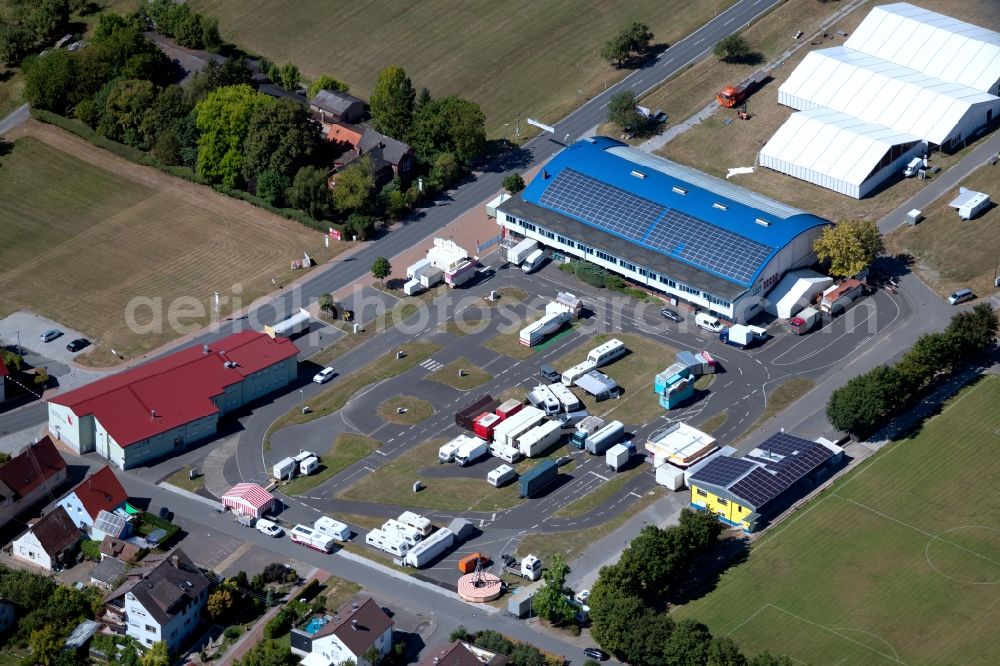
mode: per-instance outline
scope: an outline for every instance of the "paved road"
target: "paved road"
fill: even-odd
[[[30,109],[29,104],[25,103],[13,111],[0,121],[0,136],[20,124],[30,117]]]

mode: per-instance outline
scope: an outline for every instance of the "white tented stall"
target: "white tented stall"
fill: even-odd
[[[783,319],[790,318],[799,310],[809,305],[814,297],[833,284],[833,279],[808,269],[803,269],[790,272],[783,277],[779,282],[767,295],[765,301],[765,310],[769,313]]]

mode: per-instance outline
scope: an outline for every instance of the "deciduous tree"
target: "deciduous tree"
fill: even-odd
[[[373,262],[371,268],[371,272],[374,278],[378,279],[383,286],[384,279],[391,274],[391,264],[387,258],[383,257],[377,257]]]
[[[199,175],[213,182],[219,182],[228,187],[239,187],[243,181],[244,157],[243,151],[251,120],[258,108],[271,106],[273,102],[271,98],[245,85],[224,87],[214,90],[196,106],[197,117],[196,122],[199,130],[197,171]]]
[[[742,35],[738,34],[733,34],[724,38],[714,46],[713,54],[718,58],[726,62],[735,63],[744,61],[751,55],[752,51],[750,45]]]
[[[166,641],[158,641],[148,648],[141,657],[141,666],[170,666],[170,657],[168,647]]]
[[[256,183],[256,195],[272,206],[281,207],[285,204],[285,194],[291,183],[290,179],[284,174],[271,170],[265,170],[258,175]]]
[[[298,89],[298,85],[301,77],[298,67],[292,63],[287,63],[281,68],[280,75],[281,86],[287,90],[294,91]]]
[[[286,646],[284,647],[272,640],[265,639],[251,648],[242,659],[236,662],[240,666],[290,666],[298,661]]]
[[[518,173],[514,172],[506,176],[503,181],[503,188],[512,195],[521,192],[526,187],[522,176]]]
[[[883,237],[874,221],[866,219],[846,219],[833,226],[826,227],[814,243],[813,248],[821,262],[830,262],[830,274],[839,277],[849,277],[859,273],[870,265],[884,250]]]
[[[311,83],[308,89],[308,97],[311,99],[322,90],[326,90],[344,92],[348,92],[349,86],[345,83],[329,75],[322,75]]]
[[[144,149],[149,148],[142,127],[147,114],[154,106],[156,99],[156,91],[151,81],[134,79],[118,79],[112,83],[106,99],[98,129],[100,133],[114,140]]]
[[[206,606],[209,616],[213,621],[217,622],[227,617],[233,608],[234,600],[232,592],[226,585],[222,585],[209,595]]]
[[[306,107],[292,100],[281,98],[270,104],[256,107],[250,117],[244,142],[242,169],[243,177],[248,180],[259,173],[269,170],[290,177],[313,159],[319,140],[319,126],[311,117]]]
[[[76,72],[71,52],[59,49],[47,54],[43,57],[32,57],[27,60],[23,68],[25,82],[24,96],[34,107],[64,114],[70,101],[70,97],[75,85]]]
[[[372,161],[366,156],[356,161],[343,170],[336,179],[332,191],[334,204],[337,210],[345,213],[354,212],[366,212],[370,210],[374,200],[376,181]]]
[[[747,660],[740,650],[737,644],[732,639],[727,636],[714,636],[708,647],[706,656],[707,660],[706,662],[707,666],[747,666]]]
[[[330,217],[333,201],[327,183],[326,171],[318,167],[307,166],[300,169],[296,174],[289,190],[288,199],[291,205],[302,210],[315,219],[324,219]]]
[[[437,155],[444,152],[452,153],[459,161],[467,164],[481,153],[486,141],[485,124],[485,117],[478,104],[453,96],[433,100],[422,106],[414,121],[411,136],[411,143],[419,158],[425,163],[432,163]]]
[[[713,637],[705,625],[692,619],[685,619],[676,624],[665,643],[664,650],[664,656],[666,663],[681,666],[700,666],[708,662],[708,651]]]
[[[396,65],[389,65],[379,72],[374,88],[369,101],[373,124],[376,130],[399,140],[403,140],[408,135],[413,119],[415,100],[415,92],[411,82],[404,69]]]
[[[608,106],[608,121],[613,123],[624,129],[637,129],[643,122],[643,118],[636,109],[637,101],[636,95],[633,92],[625,90],[614,94],[609,101]]]

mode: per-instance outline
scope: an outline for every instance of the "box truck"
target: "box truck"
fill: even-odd
[[[473,426],[473,431],[476,436],[488,441],[493,440],[493,430],[503,419],[496,414],[491,412],[485,412],[474,419]]]
[[[580,401],[570,389],[561,383],[553,383],[547,387],[559,402],[562,410],[566,412],[572,412],[580,409],[581,405]]]
[[[516,471],[510,466],[505,464],[499,466],[488,473],[487,478],[488,482],[495,487],[502,487],[517,477]]]
[[[513,264],[518,265],[522,264],[529,255],[538,249],[538,244],[537,240],[525,238],[513,247],[507,250],[507,261]]]
[[[538,385],[527,394],[527,401],[537,408],[542,409],[546,414],[550,415],[558,413],[562,408],[560,402],[552,391],[547,386]]]
[[[396,519],[401,523],[415,529],[424,537],[428,536],[432,532],[433,528],[431,521],[427,518],[409,511],[405,511]]]
[[[520,477],[518,489],[520,498],[529,498],[536,495],[545,488],[555,481],[558,475],[558,466],[555,461],[547,460],[540,463],[526,472]]]
[[[496,408],[496,414],[502,419],[506,419],[512,416],[521,410],[524,406],[523,402],[516,399],[509,399]]]
[[[469,431],[473,430],[474,425],[473,420],[482,413],[494,411],[501,403],[497,400],[493,399],[489,394],[485,394],[477,399],[466,407],[455,413],[455,424]]]
[[[442,528],[415,546],[406,553],[403,563],[416,568],[421,568],[442,554],[454,544],[454,535],[448,528]]]
[[[455,462],[460,466],[465,466],[474,462],[487,454],[489,446],[487,442],[477,437],[467,439],[455,452]]]
[[[516,446],[517,438],[528,430],[539,424],[545,416],[543,411],[531,406],[526,406],[514,415],[502,422],[494,428],[494,442],[511,446]]]
[[[792,317],[789,322],[792,334],[803,335],[809,332],[815,325],[819,318],[819,311],[812,307],[807,307],[799,312],[796,316]]]
[[[526,432],[518,438],[518,450],[527,457],[534,457],[540,455],[558,441],[562,434],[562,424],[554,420],[546,420],[540,425]]]
[[[766,330],[760,327],[736,324],[719,332],[719,338],[722,342],[742,349],[753,345],[767,339],[767,334]]]
[[[618,442],[624,435],[624,424],[619,421],[612,421],[596,432],[586,438],[585,445],[586,452],[596,455],[602,455],[612,446]]]
[[[490,447],[489,452],[491,455],[511,464],[516,463],[522,456],[521,452],[516,447],[494,442]]]
[[[577,423],[575,431],[571,437],[571,442],[575,448],[583,449],[587,438],[592,434],[601,429],[605,424],[605,420],[597,416],[592,415],[584,418]]]
[[[333,538],[339,541],[348,541],[351,537],[351,530],[347,525],[328,516],[323,516],[314,521],[313,529],[317,532]]]
[[[275,463],[272,470],[274,478],[278,480],[287,480],[292,479],[295,475],[297,467],[297,464],[294,458],[290,457],[286,457],[277,463]]]
[[[616,472],[623,468],[629,461],[636,452],[635,445],[631,442],[627,442],[617,444],[608,449],[605,455],[607,468]]]

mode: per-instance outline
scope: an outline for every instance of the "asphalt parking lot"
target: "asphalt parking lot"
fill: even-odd
[[[65,346],[73,340],[86,337],[81,333],[46,317],[23,311],[18,311],[0,320],[0,345],[20,345],[40,358],[68,365],[76,356],[90,350],[90,346],[75,352],[68,351]],[[42,333],[49,330],[58,330],[62,332],[60,336],[48,342],[41,341],[40,337]]]

